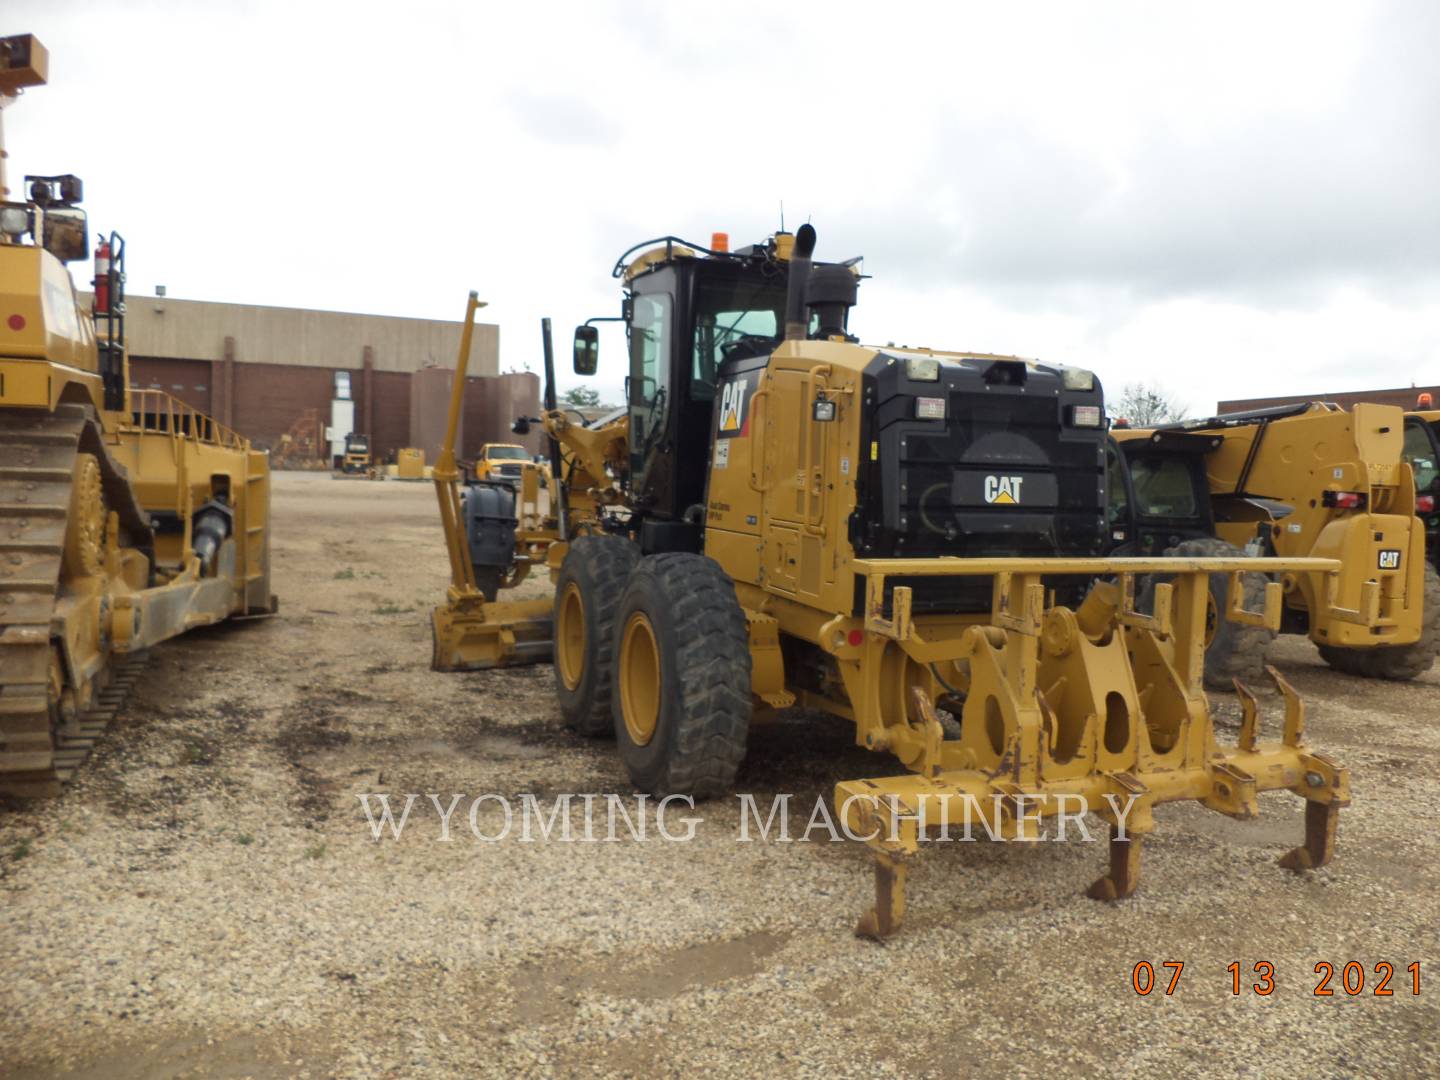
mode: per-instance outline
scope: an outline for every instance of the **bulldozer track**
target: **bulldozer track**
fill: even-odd
[[[75,773],[122,704],[144,664],[144,655],[109,656],[103,669],[89,678],[93,691],[88,706],[59,722],[51,707],[52,642],[52,618],[61,585],[76,459],[82,448],[97,453],[108,497],[124,474],[105,452],[93,419],[83,407],[63,406],[49,414],[0,412],[0,791],[21,796],[54,795]],[[134,507],[121,500],[121,516],[134,519]]]

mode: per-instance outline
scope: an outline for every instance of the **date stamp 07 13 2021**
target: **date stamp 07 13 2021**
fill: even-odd
[[[1314,964],[1307,982],[1313,997],[1358,996],[1365,995],[1378,997],[1419,996],[1421,990],[1420,961],[1413,962],[1401,968],[1388,961],[1378,961],[1369,968],[1356,960],[1339,964],[1320,960]],[[1165,996],[1172,996],[1179,990],[1187,965],[1183,960],[1167,960],[1154,964],[1142,959],[1132,968],[1131,985],[1136,995],[1146,997],[1158,989]],[[1265,998],[1275,992],[1277,985],[1276,965],[1262,959],[1246,967],[1236,960],[1224,969],[1232,997],[1247,993]]]

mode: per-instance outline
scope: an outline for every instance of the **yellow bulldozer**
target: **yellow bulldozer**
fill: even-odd
[[[1270,581],[1247,604],[1245,574],[1296,575],[1323,593],[1341,568],[1335,558],[1107,556],[1105,400],[1093,372],[1001,355],[861,345],[847,327],[858,293],[858,260],[816,264],[811,226],[735,250],[665,236],[631,248],[615,264],[629,344],[626,416],[593,428],[556,409],[553,351],[545,321],[546,406],[538,423],[551,443],[556,510],[536,528],[523,528],[530,493],[491,483],[459,488],[450,445],[435,472],[451,562],[451,589],[434,616],[434,667],[447,671],[553,659],[560,712],[576,732],[613,737],[629,778],[641,792],[715,798],[733,789],[755,724],[792,705],[831,714],[852,725],[857,745],[896,757],[903,772],[837,783],[834,820],[875,854],[875,900],[856,932],[882,938],[901,924],[907,863],[923,842],[977,827],[1003,839],[1034,838],[1069,807],[1095,812],[1111,826],[1108,868],[1089,889],[1093,898],[1128,898],[1137,886],[1141,846],[1158,804],[1187,798],[1239,819],[1257,815],[1259,791],[1287,789],[1306,801],[1305,838],[1281,863],[1297,870],[1327,863],[1349,789],[1346,769],[1305,744],[1303,703],[1277,673],[1285,719],[1266,737],[1255,693],[1239,685],[1243,719],[1236,744],[1221,745],[1202,684],[1210,576],[1229,581],[1220,615],[1246,626],[1279,628],[1283,587]],[[554,599],[492,602],[476,584],[483,576],[504,586],[542,563],[555,581]],[[593,319],[574,333],[575,373],[596,373],[600,338]],[[1137,581],[1161,573],[1149,612],[1137,607]],[[452,416],[458,413],[468,339],[457,367]]]
[[[82,305],[66,264],[90,255],[81,183],[75,176],[26,177],[28,199],[12,201],[0,148],[0,640],[0,790],[25,795],[52,795],[84,759],[130,679],[128,661],[162,640],[230,617],[271,613],[276,605],[269,586],[269,472],[267,456],[238,435],[165,393],[130,389],[125,338],[124,241],[112,232],[97,245],[93,301]],[[32,35],[0,38],[0,109],[47,79],[48,53]]]
[[[1280,575],[1284,596],[1281,632],[1308,634],[1328,664],[1345,673],[1392,679],[1411,679],[1431,669],[1440,646],[1440,576],[1426,558],[1425,522],[1418,516],[1415,470],[1406,452],[1406,420],[1399,406],[1359,404],[1349,411],[1321,402],[1306,402],[1183,422],[1154,429],[1117,429],[1111,454],[1110,525],[1117,553],[1184,555],[1244,553],[1335,558],[1342,572],[1326,580],[1298,574]],[[1207,629],[1207,676],[1252,679],[1263,669],[1268,630],[1225,626],[1215,615],[1223,599],[1223,584],[1215,580]],[[1265,579],[1260,574],[1246,583],[1251,592],[1264,588]]]

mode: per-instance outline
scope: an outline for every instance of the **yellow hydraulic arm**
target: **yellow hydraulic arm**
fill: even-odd
[[[451,603],[457,599],[457,594],[478,596],[479,592],[470,559],[461,506],[455,448],[463,400],[466,374],[473,335],[474,315],[486,303],[478,299],[478,294],[472,290],[469,294],[449,406],[445,440],[437,462],[432,471],[447,547],[451,573]]]
[[[432,669],[442,671],[475,670],[549,661],[552,651],[552,602],[548,597],[527,600],[487,602],[477,583],[471,559],[455,451],[464,394],[475,312],[484,305],[473,290],[468,299],[451,395],[445,440],[433,473],[450,567],[450,580],[445,602],[432,612]]]

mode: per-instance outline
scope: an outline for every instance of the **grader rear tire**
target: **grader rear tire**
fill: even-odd
[[[613,698],[614,726],[621,758],[635,787],[656,796],[686,795],[701,799],[723,796],[730,790],[744,756],[751,712],[751,661],[748,629],[731,580],[714,560],[696,554],[672,553],[645,557],[632,573],[615,618],[616,693]]]
[[[1209,574],[1210,607],[1207,616],[1207,643],[1205,655],[1204,685],[1210,690],[1232,690],[1235,678],[1251,686],[1264,684],[1265,651],[1274,636],[1269,630],[1232,623],[1224,615],[1228,591],[1228,573]],[[1165,551],[1165,557],[1245,557],[1243,551],[1218,538],[1203,538],[1183,542]],[[1267,579],[1257,571],[1243,576],[1245,608],[1258,611],[1263,605]],[[1137,602],[1142,610],[1152,610],[1154,582],[1168,580],[1167,575],[1153,575],[1146,579]]]
[[[639,559],[638,548],[626,538],[604,535],[578,537],[568,549],[556,584],[554,618],[554,661],[555,679],[562,715],[567,726],[584,736],[599,737],[610,734],[613,726],[611,699],[614,668],[612,654],[614,616],[629,576]]]
[[[1366,650],[1343,649],[1330,646],[1319,646],[1320,653],[1330,666],[1345,673],[1397,681],[1411,680],[1430,670],[1440,650],[1440,575],[1428,562],[1424,569],[1420,638],[1415,642],[1407,645],[1378,647]]]

